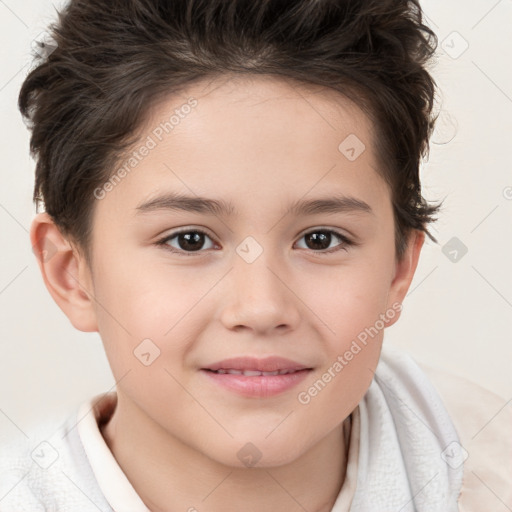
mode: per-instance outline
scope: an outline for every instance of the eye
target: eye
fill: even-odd
[[[204,245],[204,241],[205,237],[211,240],[211,239],[207,233],[199,229],[187,229],[172,233],[159,241],[158,240],[157,245],[167,246],[167,248],[173,252],[189,256],[189,253],[200,252]]]
[[[191,229],[189,228],[171,233],[162,239],[156,242],[156,245],[163,246],[172,252],[181,255],[192,256],[196,253],[204,252],[205,237],[212,242],[206,249],[210,249],[214,247],[211,237],[204,231],[200,229]],[[347,250],[349,246],[356,244],[342,234],[334,230],[328,229],[317,229],[306,233],[302,237],[306,243],[306,249],[310,249],[319,254],[327,254],[343,250]],[[331,245],[336,238],[341,242],[336,245]]]
[[[355,244],[344,235],[336,231],[328,229],[317,229],[317,230],[309,232],[300,237],[305,239],[306,243],[306,248],[312,249],[314,252],[325,253],[332,253],[341,250],[347,250],[348,247]],[[332,247],[331,244],[336,238],[342,242]]]

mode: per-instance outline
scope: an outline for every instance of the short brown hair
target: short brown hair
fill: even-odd
[[[436,118],[432,114],[436,83],[424,66],[435,52],[438,42],[435,33],[423,23],[423,13],[417,0],[71,0],[48,29],[56,47],[47,57],[41,56],[21,87],[18,104],[32,131],[30,149],[37,162],[34,195],[36,206],[41,203],[63,233],[72,237],[88,255],[95,197],[93,191],[108,180],[123,153],[135,140],[134,136],[151,107],[159,100],[197,81],[226,73],[250,73],[271,75],[334,89],[353,101],[367,114],[373,125],[380,173],[390,187],[394,212],[396,256],[401,259],[406,247],[406,238],[412,229],[422,230],[435,242],[427,227],[440,205],[431,205],[422,197],[419,173],[420,159],[429,153],[429,140]]]

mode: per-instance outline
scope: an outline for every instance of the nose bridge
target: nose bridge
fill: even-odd
[[[237,247],[237,256],[234,262],[234,278],[236,282],[237,291],[240,297],[251,298],[254,304],[261,308],[266,304],[270,308],[276,303],[282,300],[284,293],[283,284],[280,279],[275,275],[280,273],[281,264],[277,263],[278,259],[276,254],[267,245],[264,250],[262,246],[259,251],[254,246],[254,242],[249,241]],[[247,247],[250,250],[246,253],[241,252]]]
[[[277,259],[262,254],[254,262],[248,263],[241,258],[235,263],[235,269],[234,278],[236,279],[238,292],[251,297],[255,300],[264,299],[268,303],[275,301],[283,294],[283,285],[280,279],[275,275],[279,273],[279,265],[272,264]]]
[[[265,331],[281,326],[289,327],[295,324],[299,318],[296,301],[293,300],[294,294],[287,288],[284,265],[275,251],[256,245],[255,240],[246,240],[240,244],[234,257],[230,285],[234,289],[229,302],[224,310],[223,319],[227,326],[233,327],[243,325],[254,330]]]

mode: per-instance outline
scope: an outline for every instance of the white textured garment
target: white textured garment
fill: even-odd
[[[372,384],[352,415],[349,450],[345,479],[332,512],[434,512],[504,510],[512,504],[512,446],[507,423],[512,416],[497,396],[465,380],[443,374],[430,373],[446,392],[450,411],[456,411],[455,425],[462,434],[464,448],[441,399],[425,374],[411,358],[402,352],[385,345]],[[99,512],[149,512],[119,466],[102,437],[98,424],[107,421],[116,406],[116,393],[109,393],[95,397],[85,404],[50,436],[37,437],[34,433],[24,443],[2,448],[0,452],[0,512]],[[463,428],[467,423],[478,436],[468,434]],[[464,462],[465,448],[469,450],[469,459]]]
[[[359,405],[360,421],[359,451],[356,489],[350,508],[350,512],[457,512],[463,477],[463,449],[452,421],[436,390],[416,363],[407,355],[399,350],[386,347],[382,354],[373,380],[364,398]]]

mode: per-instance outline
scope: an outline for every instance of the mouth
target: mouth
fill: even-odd
[[[293,360],[277,356],[269,356],[265,358],[259,358],[248,356],[243,356],[239,357],[235,357],[219,361],[208,366],[203,369],[215,372],[233,373],[236,372],[243,373],[249,376],[264,374],[275,375],[289,373],[306,369],[311,369],[305,365]],[[249,372],[259,372],[254,375]]]
[[[206,369],[205,370],[218,374],[222,374],[241,375],[249,377],[260,376],[273,376],[290,374],[300,372],[306,370],[310,370],[310,368],[305,368],[301,369],[285,369],[273,371],[244,370],[232,369],[220,369],[216,370]]]
[[[201,368],[201,372],[207,376],[210,381],[222,387],[245,397],[265,398],[277,395],[291,389],[304,379],[313,369],[294,361],[278,357],[269,357],[265,359],[260,359],[249,357],[240,357],[221,361],[207,367]]]

